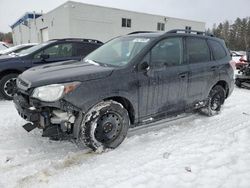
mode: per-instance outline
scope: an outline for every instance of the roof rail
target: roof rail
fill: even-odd
[[[52,39],[48,41],[55,41],[53,40],[60,41],[79,41],[91,43],[103,44],[104,43],[100,41],[95,39],[91,39],[77,38],[64,38],[60,39]]]
[[[213,37],[214,35],[210,33],[201,31],[192,30],[178,29],[173,29],[175,30],[171,30],[165,33],[174,33],[183,32],[181,33],[185,32],[184,33],[192,34],[201,35]]]
[[[127,35],[137,34],[144,33],[157,33],[154,31],[136,31],[134,32],[128,33]]]

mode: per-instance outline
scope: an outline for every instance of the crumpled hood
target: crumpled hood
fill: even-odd
[[[19,76],[19,78],[26,82],[28,82],[30,88],[37,87],[45,85],[60,83],[65,83],[75,81],[79,81],[84,82],[84,81],[100,79],[108,76],[112,73],[113,69],[112,67],[106,67],[88,63],[82,61],[78,61],[70,60],[72,61],[67,61],[56,63],[49,64],[41,66],[31,68],[26,71]]]

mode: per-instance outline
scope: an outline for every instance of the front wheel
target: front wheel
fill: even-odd
[[[18,75],[18,74],[17,74],[14,73],[10,74],[3,76],[1,80],[0,81],[0,93],[3,98],[7,100],[12,100],[15,93],[16,85],[16,79]]]
[[[122,106],[124,105],[114,101],[110,100],[101,102],[93,107],[85,116],[83,121],[81,125],[81,128],[79,136],[79,140],[78,144],[82,145],[83,144],[95,151],[101,152],[107,148],[113,149],[117,147],[122,143],[125,138],[127,134],[130,123],[129,116],[127,110]]]
[[[226,96],[226,95],[225,91],[223,87],[219,85],[217,85],[213,87],[209,94],[207,104],[203,109],[202,107],[201,111],[202,113],[208,116],[212,116],[216,115],[220,112],[221,108],[224,103]]]

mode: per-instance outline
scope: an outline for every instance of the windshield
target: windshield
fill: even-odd
[[[16,54],[19,56],[24,56],[32,53],[38,50],[47,45],[51,43],[53,41],[47,41],[49,42],[45,42],[32,47],[21,51],[18,53]]]
[[[85,58],[85,62],[92,62],[109,65],[116,66],[123,66],[129,63],[131,59],[137,55],[149,42],[151,40],[150,38],[136,37],[131,37],[126,36],[128,37],[122,37],[114,39],[100,47]]]

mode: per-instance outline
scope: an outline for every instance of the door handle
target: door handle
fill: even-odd
[[[178,75],[180,79],[181,78],[186,78],[188,74],[188,72],[185,72],[181,73]]]
[[[218,69],[218,66],[212,66],[211,69],[212,70],[214,71]]]

